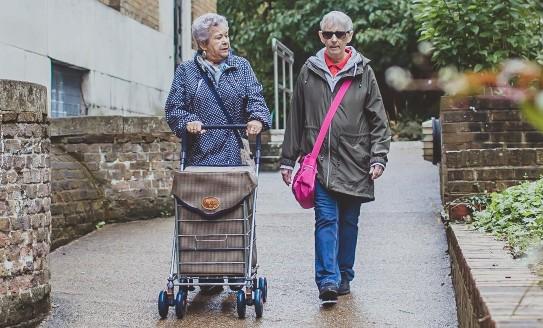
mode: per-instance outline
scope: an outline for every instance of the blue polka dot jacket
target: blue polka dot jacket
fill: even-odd
[[[183,62],[177,67],[172,85],[165,106],[165,114],[167,122],[176,135],[181,138],[187,123],[193,121],[200,121],[204,124],[213,125],[228,124],[228,120],[214,97],[210,88],[203,78],[197,65],[209,76],[225,106],[229,112],[235,124],[244,124],[252,120],[257,120],[263,123],[263,129],[269,129],[271,120],[269,110],[265,102],[262,92],[262,86],[258,81],[249,62],[244,58],[231,54],[219,65],[220,73],[212,72],[212,67],[204,63],[198,53],[194,59]],[[209,130],[200,135],[188,134],[189,140],[187,165],[216,166],[234,166],[241,165],[240,148],[233,130]]]

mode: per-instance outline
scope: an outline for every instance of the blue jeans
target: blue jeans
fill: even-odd
[[[338,286],[342,278],[351,281],[354,277],[353,265],[354,264],[358,230],[358,222],[361,204],[361,199],[359,198],[327,190],[320,182],[316,181],[315,199],[315,279],[317,286],[321,287],[323,284],[332,283]]]

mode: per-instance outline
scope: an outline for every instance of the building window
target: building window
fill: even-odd
[[[53,63],[52,67],[53,69],[51,91],[51,109],[52,117],[80,116],[86,114],[81,88],[82,78],[86,71],[79,69],[75,69],[61,64]]]

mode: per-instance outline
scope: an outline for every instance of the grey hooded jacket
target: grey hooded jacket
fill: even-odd
[[[362,198],[365,202],[374,200],[374,184],[369,175],[370,166],[377,163],[386,166],[390,144],[390,131],[387,117],[373,70],[368,64],[369,60],[351,47],[351,57],[343,69],[332,78],[324,59],[324,49],[308,59],[301,70],[296,83],[293,96],[291,110],[288,117],[282,150],[281,164],[293,167],[299,157],[311,152],[323,121],[334,97],[345,79],[354,79],[343,99],[334,117],[318,157],[318,170],[317,179],[329,190]]]

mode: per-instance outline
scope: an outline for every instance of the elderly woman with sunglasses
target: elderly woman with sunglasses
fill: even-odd
[[[268,129],[270,125],[270,114],[262,94],[262,86],[258,81],[248,61],[241,57],[233,55],[230,48],[227,19],[219,14],[208,13],[195,19],[192,26],[192,34],[198,47],[198,51],[193,59],[184,62],[177,67],[165,108],[165,114],[168,124],[178,137],[182,137],[184,130],[188,131],[191,135],[187,158],[187,165],[212,166],[235,166],[244,164],[239,153],[244,144],[238,130],[216,130],[204,131],[201,125],[247,124],[246,134],[256,135],[263,129]]]
[[[354,263],[358,229],[358,220],[361,204],[374,200],[374,181],[381,176],[385,168],[390,145],[390,133],[386,114],[373,70],[368,64],[369,60],[348,44],[353,36],[352,20],[343,12],[333,11],[323,16],[320,26],[319,36],[324,48],[308,59],[301,69],[294,91],[291,111],[288,118],[282,150],[281,171],[284,182],[290,185],[295,162],[300,156],[310,153],[332,100],[345,80],[353,79],[334,117],[317,159],[318,169],[315,193],[315,279],[319,292],[319,298],[327,303],[337,301],[337,296],[350,293],[350,282],[354,277]]]

